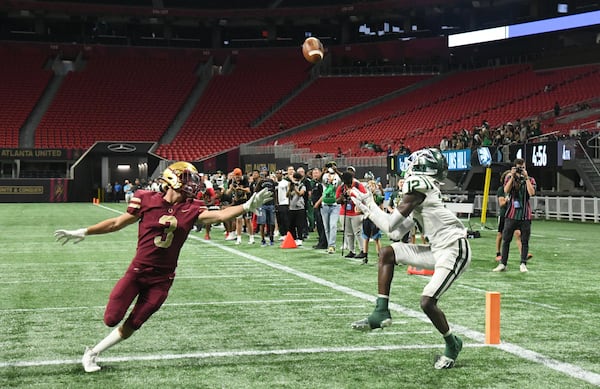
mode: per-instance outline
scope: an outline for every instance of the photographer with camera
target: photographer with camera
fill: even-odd
[[[292,165],[288,166],[286,171],[280,170],[276,171],[277,188],[276,195],[276,219],[280,236],[279,241],[284,241],[290,226],[289,205],[290,200],[288,196],[293,174],[296,172]]]
[[[226,193],[232,197],[232,204],[235,205],[243,204],[251,196],[252,192],[250,187],[248,178],[245,176],[240,168],[234,168],[231,180],[229,181]],[[252,218],[252,212],[246,212],[236,217],[236,243],[237,245],[241,244],[242,238],[242,228],[244,223],[246,223],[247,232],[249,235],[249,244],[255,244],[251,220]]]
[[[334,254],[336,249],[337,227],[340,214],[341,205],[336,202],[336,191],[341,181],[335,161],[330,161],[325,165],[326,169],[321,178],[323,185],[323,193],[321,199],[321,214],[323,222],[323,226],[327,242],[327,250],[328,254]]]
[[[261,237],[261,246],[264,247],[267,245],[266,237],[268,237],[270,246],[273,246],[274,242],[275,218],[275,200],[271,200],[263,204],[259,209],[259,213],[257,216],[257,222]],[[277,186],[276,182],[271,178],[267,167],[262,167],[259,174],[259,178],[256,183],[255,190],[257,192],[266,188],[275,197],[276,186]]]
[[[353,188],[357,188],[361,193],[367,193],[366,188],[359,181],[355,179],[355,171],[353,167],[348,167],[347,171],[342,174],[342,180],[343,184],[338,187],[336,191],[336,202],[341,205],[340,216],[342,217],[343,233],[343,246],[347,247],[350,251],[344,258],[354,258],[358,256],[354,253],[356,243],[360,251],[358,258],[365,258],[365,253],[363,252],[364,242],[362,235],[362,214],[355,209],[355,205],[351,198],[351,192]]]
[[[528,272],[527,265],[527,261],[529,246],[529,240],[531,232],[532,209],[529,201],[530,197],[535,196],[536,186],[535,179],[529,176],[525,167],[525,161],[520,158],[516,158],[510,172],[506,177],[504,183],[504,192],[507,198],[507,206],[505,217],[504,228],[502,232],[502,250],[500,263],[492,270],[495,272],[501,272],[506,271],[510,245],[515,230],[521,230],[521,249],[520,272],[524,273]]]
[[[302,181],[303,177],[301,173],[295,172],[292,176],[292,180],[289,186],[288,194],[289,202],[289,229],[297,245],[300,246],[303,244],[303,229],[306,224],[306,214],[305,207],[306,205],[304,196],[307,190]]]

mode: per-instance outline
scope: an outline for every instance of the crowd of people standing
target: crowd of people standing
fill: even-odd
[[[284,169],[270,171],[266,166],[244,173],[241,168],[236,168],[227,174],[220,170],[213,174],[198,173],[202,179],[201,190],[197,196],[211,210],[217,210],[244,203],[254,193],[266,188],[273,196],[273,200],[263,205],[254,213],[243,213],[234,220],[226,221],[221,224],[224,234],[224,239],[238,245],[243,244],[247,235],[247,245],[260,242],[261,246],[273,246],[276,242],[284,240],[289,232],[298,246],[303,246],[308,236],[313,236],[311,248],[333,254],[341,249],[343,257],[360,259],[364,263],[368,263],[368,244],[373,240],[377,253],[380,247],[379,240],[381,232],[362,217],[348,197],[354,187],[366,193],[367,187],[383,208],[384,190],[379,181],[371,178],[360,180],[356,177],[356,169],[350,165],[341,170],[334,161],[329,161],[323,169],[289,165]],[[147,181],[137,178],[106,183],[104,190],[106,202],[129,202],[136,190],[141,189],[161,192],[161,186],[158,178]],[[210,240],[214,225],[196,223],[192,231],[204,231],[204,239]],[[337,239],[340,230],[343,242],[338,246]]]

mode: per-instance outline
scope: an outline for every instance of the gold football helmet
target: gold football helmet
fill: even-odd
[[[163,181],[162,188],[164,192],[169,187],[184,194],[187,198],[195,198],[201,188],[201,179],[196,168],[189,162],[180,161],[172,164],[167,167],[159,179]]]

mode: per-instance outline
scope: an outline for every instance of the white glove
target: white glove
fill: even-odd
[[[359,209],[362,214],[366,217],[370,214],[369,209],[370,208],[358,199],[357,198],[352,196],[351,199],[354,204],[355,204],[355,208]]]
[[[83,228],[75,230],[56,230],[54,233],[55,239],[63,245],[72,240],[75,245],[84,239],[87,233],[87,228]]]
[[[371,212],[370,210],[371,206],[377,207],[374,201],[373,196],[367,188],[367,193],[362,192],[357,188],[353,188],[351,191],[352,194],[351,199],[357,208],[367,217],[368,217]]]
[[[253,194],[242,206],[245,212],[254,212],[260,207],[267,202],[271,201],[273,199],[273,195],[266,187],[260,191]]]
[[[397,230],[393,230],[388,233],[388,236],[391,240],[396,241],[401,241],[401,240],[405,234],[406,233],[402,234],[403,231]]]

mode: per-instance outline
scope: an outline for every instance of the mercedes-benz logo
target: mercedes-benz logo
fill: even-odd
[[[117,143],[119,144],[111,144],[107,147],[110,151],[122,153],[128,153],[136,151],[136,147],[134,145],[122,143]]]

